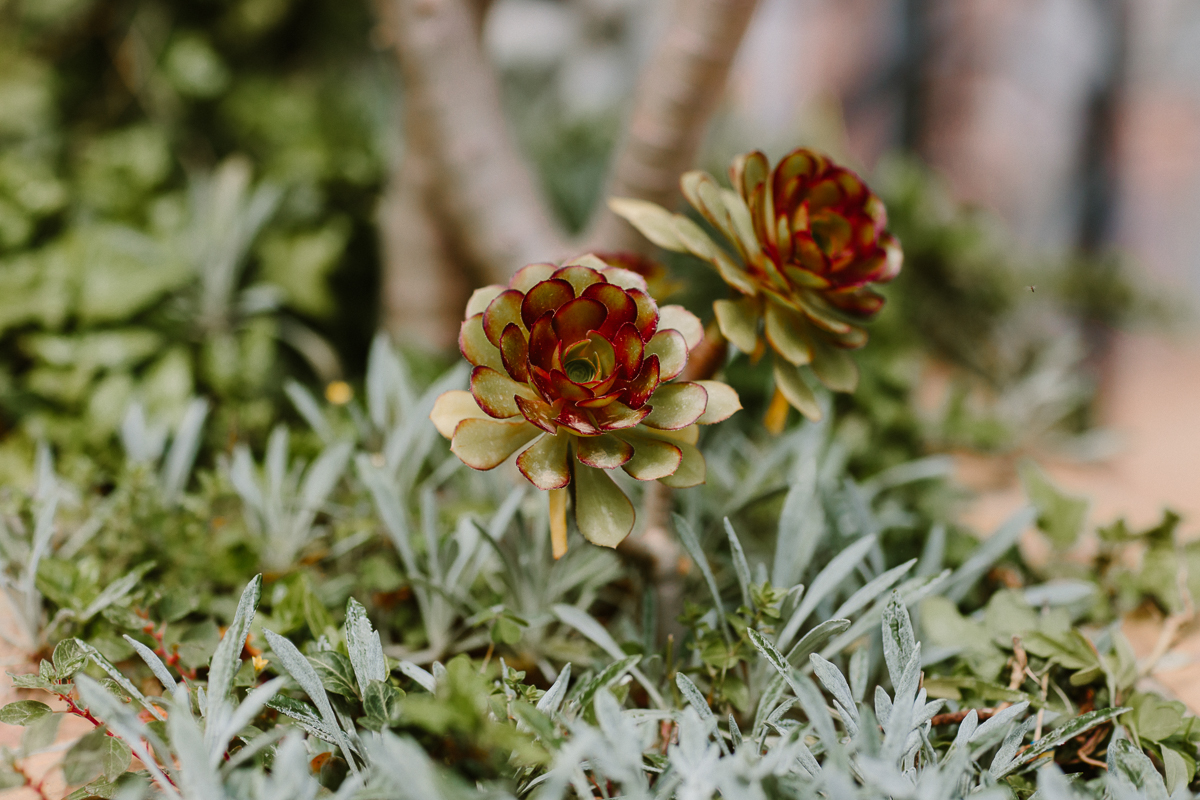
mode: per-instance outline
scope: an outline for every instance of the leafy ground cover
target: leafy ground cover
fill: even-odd
[[[1148,602],[1176,614],[1188,611],[1197,549],[1176,542],[1174,517],[1149,532],[1106,527],[1093,565],[1038,572],[1018,560],[1012,543],[1034,521],[1063,550],[1083,532],[1071,499],[1031,477],[1031,506],[975,546],[973,537],[947,523],[946,461],[929,456],[856,477],[836,413],[771,439],[751,425],[715,428],[703,444],[711,466],[704,490],[681,493],[674,529],[693,561],[679,636],[656,631],[655,586],[619,553],[574,541],[562,560],[553,561],[542,493],[515,487],[512,474],[468,471],[449,453],[427,418],[436,396],[466,381],[458,368],[425,387],[413,378],[403,357],[380,338],[373,348],[362,403],[330,404],[293,385],[288,389],[307,427],[278,428],[260,455],[242,446],[204,463],[202,401],[172,430],[154,425],[134,406],[122,424],[123,465],[104,487],[60,474],[48,449],[40,451],[34,485],[5,495],[6,596],[16,626],[8,635],[42,659],[36,672],[12,678],[26,697],[0,710],[4,722],[26,726],[19,748],[6,754],[5,785],[24,786],[21,759],[49,746],[64,716],[81,716],[98,727],[64,753],[64,772],[77,797],[133,796],[148,790],[188,798],[316,796],[558,796],[733,797],[1030,795],[1165,796],[1189,791],[1199,733],[1181,705],[1137,687],[1150,664],[1138,661],[1116,625],[1124,611]],[[1146,549],[1138,569],[1124,555],[1133,547]]]
[[[0,760],[0,786],[44,794],[30,760],[58,757],[72,797],[290,798],[295,797],[641,797],[670,798],[1191,796],[1200,734],[1191,715],[1145,681],[1163,650],[1136,655],[1119,630],[1124,614],[1149,607],[1166,616],[1163,642],[1189,621],[1200,575],[1200,547],[1180,541],[1177,518],[1140,532],[1119,522],[1087,531],[1078,500],[1059,493],[1031,463],[1021,469],[1031,504],[994,531],[971,532],[955,522],[964,493],[949,480],[948,449],[1017,456],[1047,444],[1084,448],[1092,393],[1087,333],[1148,307],[1117,263],[1092,259],[1033,270],[949,203],[919,166],[889,162],[875,183],[906,257],[864,351],[849,365],[836,344],[858,344],[877,297],[863,292],[843,307],[856,326],[842,328],[817,296],[791,307],[760,296],[732,304],[725,279],[784,296],[796,286],[725,263],[775,236],[779,220],[760,203],[757,157],[743,160],[736,188],[758,225],[751,233],[716,214],[717,182],[690,176],[691,215],[647,212],[672,272],[649,286],[659,301],[728,317],[709,330],[747,351],[714,361],[744,410],[686,443],[703,451],[704,486],[678,490],[666,526],[680,561],[666,582],[636,547],[594,548],[508,464],[486,473],[465,468],[429,420],[439,396],[471,386],[466,365],[402,353],[372,331],[373,283],[336,265],[373,263],[372,222],[386,151],[368,94],[387,88],[374,57],[299,43],[366,40],[366,9],[335,3],[245,3],[253,15],[200,4],[173,20],[134,2],[0,5],[0,333],[1,474],[0,527],[4,637],[30,664],[11,670],[20,698],[0,709],[0,722],[23,729]],[[104,13],[121,20],[144,70],[115,74],[99,36]],[[954,375],[948,403],[931,417],[913,402],[924,365],[935,359]],[[1013,543],[1032,526],[1061,559],[1025,564]],[[825,248],[844,224],[880,223],[879,208],[868,204],[827,222]],[[864,264],[895,243],[877,236],[841,245]],[[613,469],[619,494],[648,509],[645,487]],[[568,159],[586,172],[607,155],[596,145]],[[760,344],[757,314],[785,318]],[[801,352],[817,318],[819,359]],[[611,369],[595,343],[587,369]],[[872,281],[896,277],[892,268],[865,271]]]

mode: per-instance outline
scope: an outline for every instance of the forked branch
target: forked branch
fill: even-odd
[[[674,0],[669,26],[641,76],[625,137],[614,160],[606,197],[632,197],[671,207],[677,197],[679,176],[693,165],[712,115],[723,94],[728,74],[758,0]],[[611,250],[633,250],[643,246],[644,238],[603,204],[587,238],[588,249]]]
[[[422,96],[421,112],[435,146],[432,153],[439,173],[439,200],[466,255],[485,270],[487,279],[504,283],[519,266],[566,256],[571,250],[537,190],[532,172],[516,148],[505,121],[496,76],[483,51],[475,12],[468,0],[392,0],[383,19],[389,26],[388,34],[396,48],[407,89]]]

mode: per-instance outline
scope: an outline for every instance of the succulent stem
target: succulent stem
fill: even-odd
[[[551,537],[553,557],[558,561],[568,550],[567,532],[567,496],[569,491],[565,488],[549,490],[548,495]]]
[[[785,426],[790,405],[787,399],[780,389],[776,387],[771,401],[764,415],[764,426],[771,435],[776,436],[782,433]]]

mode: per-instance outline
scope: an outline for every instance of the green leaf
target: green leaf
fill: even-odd
[[[1138,692],[1129,699],[1129,712],[1120,722],[1133,730],[1142,740],[1158,743],[1176,733],[1182,725],[1186,708],[1181,702],[1167,700],[1156,694],[1145,692]]]
[[[6,673],[11,681],[13,688],[20,689],[32,689],[45,691],[52,694],[55,688],[53,683],[38,673],[20,674]]]
[[[722,633],[727,637],[728,631],[724,609],[714,574],[695,533],[685,518],[678,514],[673,514],[672,517],[676,531],[688,554],[700,569],[714,603],[718,618],[721,624]]]
[[[1056,549],[1063,550],[1068,549],[1076,543],[1085,526],[1089,504],[1087,499],[1066,494],[1057,489],[1037,464],[1026,459],[1019,466],[1020,476],[1027,495],[1037,511],[1037,527],[1045,533]]]
[[[75,638],[62,640],[56,645],[52,656],[52,660],[59,679],[64,680],[68,679],[85,666],[88,659],[88,654],[84,645]]]
[[[119,786],[117,782],[102,781],[95,781],[67,795],[63,800],[91,800],[98,797],[102,800],[110,800],[115,796]]]
[[[27,755],[36,752],[50,746],[55,740],[59,726],[65,714],[57,713],[40,715],[26,722],[26,727],[21,740],[22,749]]]
[[[834,637],[848,629],[852,625],[848,619],[830,619],[817,625],[802,637],[792,648],[788,653],[786,659],[791,664],[796,665],[803,659],[814,653]]]
[[[323,685],[328,692],[352,699],[358,699],[359,692],[353,666],[348,657],[339,652],[333,651],[320,651],[307,656]]]
[[[1186,788],[1193,778],[1195,770],[1195,761],[1165,745],[1161,747],[1161,752],[1168,791],[1173,794],[1181,788]]]
[[[492,628],[491,633],[492,641],[498,644],[514,645],[520,641],[522,634],[522,626],[511,619],[502,616],[497,618]]]
[[[136,587],[146,573],[156,565],[152,561],[141,564],[128,573],[112,582],[80,613],[79,618],[81,622],[89,620],[98,613],[122,599]]]
[[[1007,766],[995,773],[995,777],[999,778],[1011,773],[1025,765],[1030,764],[1043,755],[1064,743],[1102,724],[1109,722],[1128,710],[1123,708],[1109,708],[1094,711],[1084,714],[1055,729],[1033,743]]]
[[[125,772],[131,762],[131,751],[120,739],[108,735],[104,728],[98,728],[84,736],[75,743],[63,760],[64,777],[69,785],[77,785],[89,782],[100,776],[110,783]]]
[[[348,654],[353,667],[357,685],[362,688],[373,681],[386,681],[388,676],[386,658],[383,652],[378,632],[373,629],[363,606],[355,598],[350,598],[347,602],[345,626],[345,634]]]
[[[1056,636],[1050,636],[1040,632],[1031,633],[1022,642],[1028,652],[1059,664],[1066,669],[1078,671],[1071,678],[1072,685],[1082,685],[1101,675],[1102,665],[1098,656],[1085,636],[1076,630],[1071,630]]]
[[[997,702],[1002,701],[1012,703],[1031,701],[1031,697],[1025,693],[1007,688],[999,684],[967,676],[956,677],[942,677],[926,678],[922,684],[931,699],[946,699],[961,700],[965,689],[983,702]]]
[[[12,725],[26,725],[41,718],[53,713],[51,708],[44,703],[32,700],[24,700],[6,704],[0,711],[0,722]]]
[[[597,692],[602,688],[607,688],[619,680],[628,672],[636,666],[641,659],[640,655],[632,655],[611,664],[588,681],[577,685],[567,703],[576,709],[589,707]]]
[[[766,659],[798,697],[801,695],[802,691],[796,681],[791,667],[771,642],[764,636],[756,630],[748,629],[746,633],[752,644]]]
[[[382,728],[394,724],[399,720],[401,708],[400,701],[405,697],[405,693],[401,690],[384,681],[376,680],[371,680],[363,690],[363,706],[366,717],[371,721],[376,729]]]
[[[262,576],[258,575],[249,582],[240,597],[233,621],[216,648],[211,659],[208,679],[206,716],[210,719],[215,719],[222,704],[226,702],[233,679],[240,666],[241,654],[261,597]]]
[[[264,629],[264,635],[280,664],[314,703],[320,713],[320,718],[333,734],[333,738],[326,740],[340,747],[352,773],[358,774],[358,766],[352,754],[356,749],[350,739],[340,725],[326,691],[314,667],[290,641],[268,629]]]

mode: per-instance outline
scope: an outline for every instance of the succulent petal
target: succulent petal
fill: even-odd
[[[642,369],[644,350],[644,344],[635,327],[632,323],[626,323],[615,331],[611,338],[611,342],[614,352],[616,367],[622,377],[629,379],[636,377]]]
[[[599,271],[608,282],[627,290],[636,289],[648,293],[649,291],[646,278],[630,269],[617,266],[607,266]]]
[[[515,401],[520,412],[525,419],[548,433],[553,434],[557,433],[557,427],[554,421],[559,412],[553,405],[538,398],[528,398],[521,396],[516,396]]]
[[[637,408],[633,408],[619,400],[592,411],[592,415],[601,431],[611,431],[631,429],[639,425],[651,412],[651,408],[647,404]]]
[[[539,489],[545,490],[562,489],[570,483],[571,476],[569,457],[570,436],[566,434],[555,435],[547,434],[540,438],[518,456],[517,465],[524,476]]]
[[[652,355],[645,359],[638,374],[627,386],[623,395],[623,402],[632,408],[637,409],[643,407],[660,384],[660,370],[658,356]]]
[[[581,438],[577,440],[577,456],[579,461],[591,467],[602,469],[614,469],[627,463],[634,456],[634,447],[614,434],[605,434],[600,436]]]
[[[528,358],[530,365],[548,371],[553,368],[554,358],[559,342],[553,327],[553,312],[547,312],[531,326],[528,344]]]
[[[471,372],[471,392],[479,406],[491,417],[505,419],[518,416],[520,412],[515,400],[519,395],[532,400],[533,392],[524,384],[516,381],[504,374],[489,367],[477,367]]]
[[[608,474],[603,470],[580,464],[575,469],[575,516],[580,533],[593,544],[615,548],[632,530],[635,519],[633,505]]]
[[[570,344],[585,338],[588,333],[599,329],[604,322],[608,312],[602,303],[594,299],[579,297],[565,304],[554,313],[553,326],[558,339],[565,344]]]
[[[523,419],[519,422],[503,422],[490,419],[468,418],[459,423],[454,432],[451,447],[452,452],[467,465],[478,470],[492,469],[505,461],[514,453],[543,432]]]
[[[582,296],[585,289],[590,285],[604,281],[603,276],[593,268],[579,265],[568,265],[557,270],[554,274],[554,278],[566,280],[573,287],[576,298]]]
[[[659,308],[659,330],[676,330],[683,336],[688,351],[694,350],[703,338],[704,332],[703,326],[698,317],[679,305],[666,305]]]
[[[532,329],[533,324],[546,314],[554,312],[575,298],[574,289],[566,280],[552,279],[539,283],[523,295],[523,300],[520,310],[520,315],[526,327]]]
[[[483,314],[476,314],[463,322],[460,328],[459,345],[461,354],[474,366],[486,366],[496,369],[504,369],[499,350],[487,337],[483,326]]]
[[[711,380],[701,380],[695,382],[705,389],[707,396],[707,403],[703,414],[696,420],[696,424],[714,424],[725,420],[742,408],[739,396],[732,387],[722,382]]]
[[[812,367],[813,372],[822,383],[833,391],[853,393],[856,389],[858,380],[858,370],[856,364],[846,350],[831,346],[823,342],[818,342],[814,352]]]
[[[448,439],[452,437],[458,424],[468,418],[487,419],[488,415],[479,406],[470,392],[461,390],[452,390],[444,393],[437,398],[429,417],[441,435]]]
[[[465,314],[465,319],[484,312],[491,301],[507,287],[497,284],[482,287],[474,291],[468,301]]]
[[[714,313],[721,333],[741,351],[747,353],[753,353],[758,347],[758,328],[761,311],[761,299],[747,297],[736,300],[719,300],[714,302]]]
[[[528,340],[525,333],[515,324],[509,324],[502,333],[500,347],[502,362],[505,372],[515,380],[524,383],[528,383],[530,379],[528,360]]]
[[[683,452],[680,445],[643,435],[636,431],[626,431],[619,435],[633,446],[633,454],[631,459],[623,465],[624,471],[636,480],[647,481],[659,480],[676,472],[682,462]]]
[[[805,381],[798,368],[781,358],[774,358],[774,375],[776,386],[792,407],[796,409],[807,418],[815,422],[820,420],[823,415],[821,408],[814,393]]]
[[[596,436],[602,431],[593,420],[593,413],[570,404],[564,404],[555,420],[556,423],[573,431],[580,436]]]
[[[509,289],[499,294],[490,302],[483,314],[483,323],[485,334],[490,342],[495,346],[499,347],[502,334],[508,325],[515,324],[525,328],[521,313],[525,295],[517,291]]]
[[[705,483],[706,477],[706,465],[703,455],[695,445],[682,442],[673,443],[681,449],[681,461],[679,467],[671,474],[660,479],[660,483],[671,488],[688,488]]]
[[[541,282],[549,279],[559,267],[548,263],[535,263],[523,267],[515,273],[509,284],[509,288],[525,293]]]
[[[607,314],[598,332],[605,336],[612,336],[622,325],[636,322],[638,309],[636,303],[629,295],[627,291],[618,286],[606,282],[589,285],[584,291],[582,296],[599,302],[606,308]]]
[[[659,362],[660,378],[665,381],[674,378],[681,372],[686,363],[688,352],[686,342],[682,335],[676,330],[660,330],[648,341],[645,347],[646,356],[656,356]]]
[[[644,420],[645,425],[652,428],[675,430],[684,428],[697,422],[705,412],[708,396],[704,387],[693,381],[661,385],[651,398],[652,411]]]
[[[639,290],[629,290],[629,296],[634,300],[638,310],[634,324],[643,340],[648,340],[653,336],[657,329],[659,318],[658,308],[655,302],[646,292]]]
[[[776,352],[792,364],[803,365],[813,361],[813,344],[808,334],[809,326],[799,313],[772,299],[766,302],[765,331],[767,341]]]

